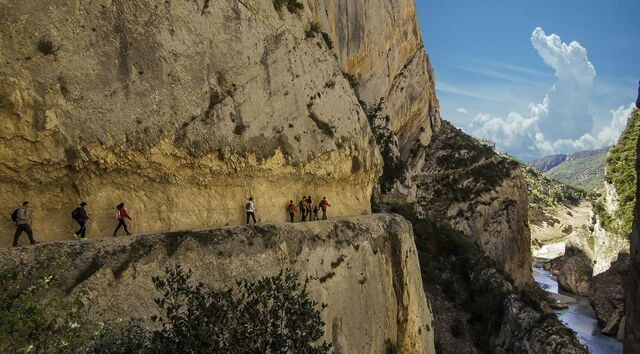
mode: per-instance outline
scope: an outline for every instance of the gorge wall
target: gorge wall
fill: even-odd
[[[624,347],[625,353],[635,353],[640,352],[640,273],[636,270],[640,269],[640,202],[640,179],[636,180],[636,203],[634,209],[634,221],[632,227],[632,232],[630,238],[630,258],[629,271],[626,278],[625,297],[625,326]],[[636,171],[640,176],[640,138],[636,143]],[[635,114],[640,116],[640,110],[636,110]]]
[[[0,251],[0,267],[13,276],[34,277],[53,275],[59,279],[59,285],[72,296],[79,296],[84,307],[101,320],[139,318],[147,319],[159,311],[152,298],[159,296],[150,277],[162,274],[164,267],[179,263],[186,269],[193,269],[193,279],[213,289],[225,289],[239,279],[253,280],[278,273],[283,267],[299,272],[301,280],[309,278],[308,289],[312,299],[329,305],[322,311],[322,319],[326,323],[324,340],[332,344],[335,353],[385,353],[386,341],[400,344],[407,353],[435,353],[433,343],[433,322],[430,305],[422,288],[422,281],[411,224],[399,216],[375,215],[334,221],[273,226],[230,227],[198,232],[186,232],[80,242],[59,242]]]
[[[415,143],[426,144],[440,123],[431,69],[424,51],[413,1],[306,1],[300,10],[276,9],[272,0],[204,1],[111,1],[49,2],[0,0],[0,125],[0,191],[0,202],[7,215],[25,199],[34,206],[34,230],[39,240],[63,239],[75,229],[69,211],[82,200],[88,202],[93,219],[88,231],[93,237],[110,235],[115,205],[124,200],[128,205],[136,233],[191,229],[242,222],[244,201],[251,195],[256,199],[258,219],[263,222],[285,222],[287,201],[312,193],[315,199],[326,195],[331,202],[333,215],[357,215],[370,213],[371,190],[381,172],[381,160],[363,105],[384,101],[391,128],[398,136],[399,148],[406,156]],[[1,219],[1,244],[9,244],[12,232],[8,219]],[[359,97],[354,91],[351,77],[357,77]]]
[[[481,143],[445,122],[427,149],[424,166],[419,175],[415,177],[418,188],[418,202],[425,212],[436,220],[447,223],[453,228],[467,235],[488,255],[496,262],[497,266],[511,276],[516,285],[523,285],[532,281],[531,265],[530,232],[528,224],[528,203],[527,188],[522,171],[514,160],[498,155],[492,148]]]

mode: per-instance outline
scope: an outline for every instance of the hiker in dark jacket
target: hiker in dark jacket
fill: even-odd
[[[117,207],[116,215],[116,219],[118,222],[118,224],[113,234],[114,237],[117,237],[117,233],[120,228],[123,227],[126,233],[126,235],[131,235],[131,234],[128,230],[125,220],[126,219],[132,220],[128,214],[124,203],[120,203]]]
[[[14,236],[13,243],[13,247],[18,247],[18,240],[21,234],[24,232],[28,235],[29,240],[32,245],[37,243],[33,238],[33,234],[31,226],[32,221],[32,217],[31,212],[29,209],[29,201],[24,201],[22,207],[17,209],[14,213],[15,215],[15,220],[16,230]]]
[[[636,102],[636,106],[639,110],[640,108],[640,82],[639,80],[638,94]]]
[[[80,206],[75,208],[72,213],[73,219],[77,221],[79,225],[79,229],[73,235],[75,239],[85,239],[86,235],[86,222],[90,219],[87,213],[86,209],[87,203],[85,202],[81,202]]]
[[[304,222],[306,221],[307,213],[308,209],[306,200],[306,196],[303,196],[301,200],[298,205],[298,207],[301,213],[301,221]]]
[[[313,204],[311,196],[308,196],[306,200],[307,204],[307,212],[309,221],[313,220],[312,219]]]
[[[290,200],[290,202],[288,206],[288,210],[290,217],[291,223],[294,223],[294,217],[296,212],[298,211],[295,204],[293,200]]]

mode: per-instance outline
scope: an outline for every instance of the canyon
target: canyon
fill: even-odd
[[[323,338],[339,353],[383,353],[391,342],[412,353],[458,352],[463,345],[472,352],[549,352],[584,353],[585,349],[545,304],[533,281],[529,195],[524,167],[441,119],[434,74],[425,50],[413,0],[330,0],[138,1],[110,0],[69,2],[58,0],[48,2],[0,0],[0,201],[7,216],[26,199],[33,205],[33,230],[41,245],[0,251],[0,264],[12,278],[55,276],[68,297],[78,296],[90,317],[104,312],[111,321],[154,314],[152,277],[176,262],[194,271],[195,279],[214,289],[224,289],[240,279],[256,280],[290,267],[309,282],[310,297],[329,306],[321,313],[326,325]],[[287,204],[311,193],[316,202],[327,196],[331,221],[287,225]],[[75,225],[69,212],[82,201],[87,202],[91,220],[87,242],[70,241]],[[136,237],[111,239],[116,204],[126,202]],[[255,201],[258,225],[242,226],[245,202],[250,195]],[[9,246],[15,229],[8,219],[0,219],[0,245]],[[459,328],[452,324],[462,318],[468,320]]]

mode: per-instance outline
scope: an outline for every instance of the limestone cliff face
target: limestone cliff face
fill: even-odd
[[[626,263],[626,257],[619,258],[619,254],[629,254],[629,242],[627,238],[609,230],[605,226],[601,214],[605,214],[609,224],[613,224],[612,228],[619,223],[617,216],[619,212],[618,196],[615,187],[612,183],[605,182],[602,201],[597,201],[594,206],[586,225],[576,229],[567,237],[564,256],[562,257],[559,270],[558,281],[563,288],[573,293],[584,296],[594,295],[589,288],[592,277],[607,272],[616,260]],[[605,275],[604,279],[612,279],[622,273],[614,269],[609,275]],[[621,302],[617,299],[620,295],[615,296],[612,290],[610,302]],[[598,207],[603,209],[597,213]],[[616,282],[623,282],[619,278]],[[606,321],[599,321],[606,325]],[[622,319],[621,315],[618,322]]]
[[[624,316],[624,290],[626,282],[627,274],[629,274],[629,255],[626,253],[621,253],[616,261],[611,263],[611,267],[608,270],[597,275],[592,278],[589,285],[589,298],[597,316],[598,322],[603,329],[603,333],[621,338],[623,337],[624,326],[621,322]]]
[[[526,183],[519,166],[513,161],[498,155],[489,147],[482,145],[447,123],[445,123],[429,145],[422,174],[418,176],[418,200],[423,209],[438,220],[447,221],[453,228],[470,236],[480,248],[496,261],[497,265],[511,276],[518,286],[532,281],[531,266],[530,232],[527,220],[528,210],[528,200]]]
[[[30,200],[35,208],[34,230],[41,240],[55,239],[74,230],[68,212],[81,200],[88,201],[94,220],[90,227],[90,235],[106,235],[112,230],[113,208],[120,200],[128,203],[137,232],[165,231],[241,222],[245,198],[253,194],[261,221],[285,221],[287,201],[312,193],[314,197],[327,196],[332,202],[333,215],[369,214],[371,190],[380,172],[381,161],[362,106],[341,71],[353,72],[361,79],[360,94],[371,102],[385,97],[394,128],[405,148],[416,139],[426,140],[439,123],[431,71],[421,42],[412,1],[308,1],[297,15],[283,8],[278,11],[271,0],[198,1],[120,1],[14,1],[0,0],[0,157],[0,199],[5,215],[23,200]],[[320,36],[309,38],[304,34],[312,22],[320,22],[335,39],[334,53]],[[10,237],[10,226],[3,217],[1,241],[5,245]]]
[[[634,220],[632,228],[632,233],[630,237],[630,262],[628,275],[625,290],[625,316],[626,314],[625,326],[624,347],[625,353],[635,353],[640,352],[640,272],[637,271],[640,269],[640,201],[640,179],[636,180],[636,204],[634,210]],[[640,140],[638,140],[636,149],[637,153],[636,168],[638,175],[640,175]]]
[[[369,108],[378,105],[382,100],[385,104],[382,114],[389,117],[391,130],[397,135],[400,150],[404,161],[408,161],[414,147],[418,144],[427,145],[433,134],[440,126],[439,104],[435,92],[434,75],[425,50],[417,19],[414,0],[378,0],[362,1],[340,0],[310,0],[311,8],[316,20],[324,31],[331,37],[335,46],[334,51],[343,71],[356,77],[359,83],[358,92],[360,98]]]
[[[35,276],[54,274],[61,277],[61,285],[72,295],[83,289],[87,294],[83,302],[90,312],[111,318],[148,318],[158,311],[152,299],[157,296],[150,278],[163,273],[163,267],[178,263],[193,270],[194,279],[216,289],[229,287],[238,279],[254,279],[275,274],[284,267],[299,272],[301,278],[309,277],[309,290],[312,298],[329,306],[321,313],[326,325],[324,340],[331,343],[336,353],[385,353],[385,340],[402,344],[407,353],[434,353],[432,316],[430,306],[423,289],[411,224],[399,216],[379,215],[334,221],[275,226],[231,227],[199,232],[190,232],[77,242],[57,243],[0,251],[0,264],[6,271]]]

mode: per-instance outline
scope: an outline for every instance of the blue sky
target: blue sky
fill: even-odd
[[[630,104],[635,101],[640,71],[640,0],[540,0],[536,1],[510,0],[461,1],[457,0],[416,0],[425,46],[435,72],[437,93],[440,101],[442,117],[471,134],[496,141],[498,149],[528,160],[551,153],[567,153],[608,145],[616,141],[630,111]]]

